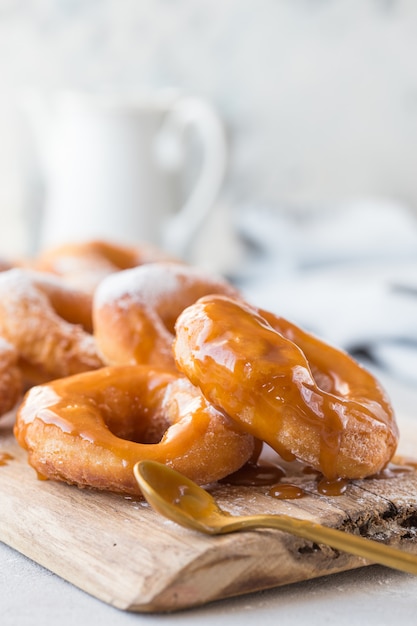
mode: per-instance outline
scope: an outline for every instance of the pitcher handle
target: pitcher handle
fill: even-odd
[[[219,117],[210,105],[199,98],[193,97],[180,97],[175,103],[165,119],[158,136],[158,153],[165,166],[172,169],[177,169],[185,158],[184,149],[184,134],[190,128],[195,132],[201,141],[202,149],[202,163],[201,170],[192,190],[182,206],[169,220],[163,236],[163,245],[170,252],[185,259],[188,255],[193,241],[214,205],[221,188],[226,171],[227,157],[227,145],[225,132]]]

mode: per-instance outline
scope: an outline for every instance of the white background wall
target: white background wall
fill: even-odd
[[[224,118],[230,139],[231,161],[225,192],[234,205],[248,202],[313,209],[322,206],[336,207],[346,200],[369,195],[393,198],[417,209],[417,3],[412,0],[147,0],[0,0],[0,253],[24,249],[27,241],[16,231],[28,207],[22,177],[19,125],[14,103],[28,87],[51,90],[60,88],[105,89],[129,89],[144,86],[178,86],[209,98]]]

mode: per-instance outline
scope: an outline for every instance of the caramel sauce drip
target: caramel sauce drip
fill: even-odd
[[[301,487],[294,484],[288,483],[280,483],[275,485],[268,491],[268,495],[274,498],[279,499],[298,499],[303,497],[307,494]]]
[[[296,499],[304,497],[306,493],[302,488],[296,485],[285,482],[281,482],[281,479],[286,477],[286,473],[285,469],[278,465],[249,462],[236,472],[219,481],[219,483],[236,486],[245,486],[254,487],[271,486],[265,494],[278,499]]]
[[[9,461],[13,460],[15,458],[11,454],[5,451],[0,451],[0,466],[3,466],[8,465]]]
[[[271,466],[259,464],[248,463],[236,472],[219,481],[224,484],[239,486],[259,486],[270,485],[275,483],[285,476],[285,470],[278,466]]]
[[[37,480],[42,481],[47,481],[48,479],[45,475],[37,471],[36,470],[36,474]]]
[[[346,490],[349,483],[348,479],[339,478],[334,480],[329,480],[325,478],[321,478],[318,482],[317,487],[318,492],[323,495],[330,496],[339,496],[343,494]]]
[[[278,465],[266,464],[260,461],[258,463],[250,462],[246,464],[236,472],[219,481],[220,483],[235,486],[250,486],[254,487],[271,486],[265,494],[278,499],[298,499],[308,495],[303,487],[283,480],[287,478],[287,471],[282,467]],[[345,493],[350,480],[340,478],[332,480],[326,479],[321,473],[307,465],[299,464],[298,470],[303,475],[316,475],[317,488],[317,492],[322,495],[331,496],[339,496]]]

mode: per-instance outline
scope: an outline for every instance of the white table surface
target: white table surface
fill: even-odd
[[[257,622],[265,626],[272,624],[280,626],[306,624],[313,626],[328,624],[346,625],[365,624],[370,626],[397,623],[414,624],[417,606],[417,577],[378,566],[371,566],[352,571],[214,603],[208,606],[172,614],[148,614],[126,613],[105,604],[81,591],[0,542],[0,622],[1,626],[54,625],[65,626],[94,623],[103,626],[120,626],[138,624],[158,625],[163,624],[194,624],[197,619],[200,626],[219,624],[241,626]],[[380,378],[391,397],[399,417],[415,418],[417,428],[417,391],[403,383],[388,378],[381,374]]]

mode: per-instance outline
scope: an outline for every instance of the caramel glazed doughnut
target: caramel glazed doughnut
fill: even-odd
[[[183,309],[195,302],[202,296],[217,293],[237,297],[239,292],[225,280],[194,267],[168,262],[159,262],[140,266],[113,274],[102,280],[95,292],[93,303],[93,316],[94,334],[103,361],[108,365],[121,365],[145,363],[164,368],[177,372],[172,350],[174,327],[176,319]]]
[[[398,430],[390,403],[375,378],[345,353],[330,346],[282,318],[224,296],[207,296],[183,311],[177,320],[174,350],[178,367],[215,407],[226,412],[246,431],[266,442],[286,460],[298,458],[322,473],[329,480],[340,478],[354,479],[376,474],[391,460],[398,442]]]
[[[18,410],[14,431],[18,443],[28,451],[29,462],[40,476],[84,487],[90,487],[138,496],[142,494],[132,472],[135,463],[143,459],[153,459],[168,465],[201,484],[213,482],[239,469],[253,454],[255,440],[226,415],[209,404],[198,390],[184,376],[143,365],[131,366],[107,367],[61,379],[31,388]]]

